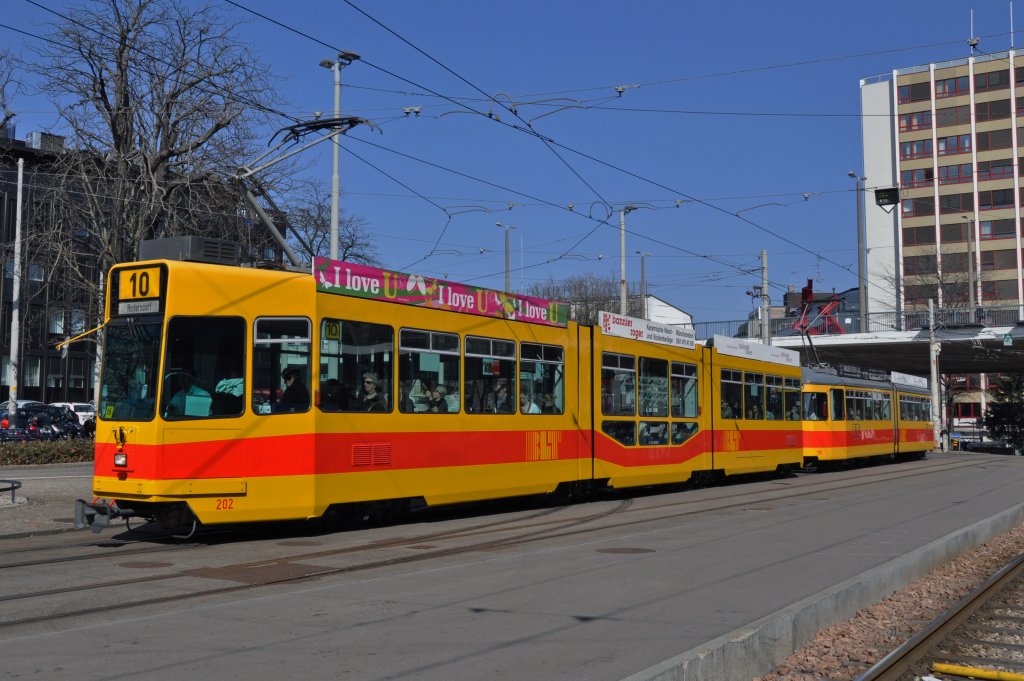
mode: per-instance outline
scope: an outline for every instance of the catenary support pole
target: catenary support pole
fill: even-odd
[[[767,251],[762,249],[761,252],[761,273],[762,277],[761,294],[761,328],[762,344],[771,346],[771,331],[770,304],[770,299],[768,291],[768,258]]]
[[[15,225],[15,244],[13,282],[10,369],[9,412],[12,423],[17,411],[18,387],[20,376],[19,366],[21,340],[20,333],[20,298],[22,261],[21,254],[24,158],[17,158],[17,191]]]
[[[932,412],[933,436],[935,443],[941,443],[941,421],[938,361],[940,350],[940,345],[936,340],[935,334],[934,305],[933,299],[928,300],[929,348],[929,356]]]

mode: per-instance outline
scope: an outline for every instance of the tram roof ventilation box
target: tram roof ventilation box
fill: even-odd
[[[162,259],[239,266],[240,262],[240,245],[234,241],[193,236],[179,237],[145,240],[140,243],[139,252],[140,260],[153,260]]]

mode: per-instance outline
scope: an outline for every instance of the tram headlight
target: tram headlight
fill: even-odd
[[[127,467],[127,454],[123,452],[119,452],[114,454],[114,465],[117,467]]]

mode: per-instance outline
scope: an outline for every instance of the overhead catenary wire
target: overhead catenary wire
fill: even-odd
[[[607,166],[617,170],[620,172],[628,172],[612,164],[608,164],[601,161],[569,147],[555,143],[551,140],[545,138],[545,144],[553,143],[562,148],[573,153],[580,154],[595,161],[602,163]],[[787,241],[789,243],[800,248],[805,251],[813,254],[813,252],[790,240],[788,240],[761,226],[746,218],[741,217],[740,215],[740,219],[749,224],[763,230],[772,235]],[[276,24],[294,31],[310,39],[315,40],[321,44],[326,45],[328,44],[318,40],[309,35],[288,27],[280,22],[275,21],[277,20],[270,19],[264,16],[254,12],[256,14]],[[728,214],[732,214],[731,212],[717,207],[707,203],[706,201],[695,199],[691,196],[689,200],[699,203],[701,203],[710,207]],[[524,130],[519,126],[510,126],[512,128],[526,132],[536,137],[544,137],[531,130]],[[35,5],[54,13],[67,19],[72,20],[67,17],[42,6],[32,0],[27,0]],[[663,186],[659,184],[641,176],[636,174],[628,173],[626,174],[631,174],[635,177],[651,183],[657,186]],[[851,274],[853,274],[853,272],[839,264],[826,258],[825,260],[838,267],[847,271]],[[277,115],[285,115],[280,112],[275,110],[272,108],[263,107],[263,109],[269,113],[273,113]],[[250,11],[249,9],[232,0],[225,0],[229,3],[243,9]],[[707,257],[702,254],[697,254],[692,252],[686,251],[697,257]],[[630,232],[642,238],[649,238],[644,235],[634,232]],[[397,76],[397,74],[393,74],[387,70],[383,70],[387,73],[395,77],[401,78],[401,76]],[[411,82],[403,78],[407,82],[415,85],[416,84]],[[659,242],[656,240],[652,240],[655,242],[664,244],[664,242]],[[483,113],[478,111],[473,110],[474,113]],[[418,194],[419,198],[424,198],[423,196]],[[550,205],[552,205],[551,202],[544,202]],[[491,97],[492,101],[498,101],[493,99]],[[439,238],[436,243],[440,242]],[[24,33],[26,32],[20,31],[18,31]],[[392,176],[391,179],[395,179]],[[447,228],[447,222],[445,228]],[[592,232],[595,230],[591,230],[591,234]],[[778,286],[778,284],[772,284]],[[500,104],[500,100],[498,103]]]

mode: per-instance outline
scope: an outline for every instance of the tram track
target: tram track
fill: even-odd
[[[230,534],[233,527],[217,525],[200,529],[191,542],[171,541],[171,533],[156,533],[146,536],[141,529],[129,530],[133,534],[144,536],[41,546],[35,544],[19,548],[4,547],[0,537],[0,570],[96,560],[109,561],[111,557],[109,551],[56,557],[52,553],[96,549],[117,549],[116,559],[121,559],[189,548],[203,548],[211,545],[210,538]],[[810,487],[794,493],[786,493],[787,498],[813,494],[835,488],[845,488],[876,483],[881,480],[895,479],[978,465],[977,462],[939,462],[916,467],[910,471],[898,469],[899,465],[871,468],[836,480],[828,477],[816,478]],[[467,528],[426,533],[411,538],[377,541],[345,548],[344,552],[396,547],[407,544],[465,537],[509,525],[540,520],[566,507],[557,505],[523,517],[475,524]],[[735,504],[719,505],[707,510],[722,510],[751,503],[755,496],[742,484],[729,487],[736,490],[710,497],[686,498],[647,507],[644,511],[699,506],[737,500]],[[17,559],[26,555],[39,555],[34,559]],[[251,526],[238,526],[251,533]],[[154,547],[153,541],[166,542]],[[295,560],[302,560],[305,556],[297,556]],[[727,488],[712,488],[720,491]]]
[[[1024,553],[1008,563],[970,593],[937,617],[921,630],[858,677],[855,681],[912,681],[932,671],[943,674],[943,678],[1024,679]]]
[[[772,502],[930,473],[978,463],[959,462],[917,465],[910,469],[880,467],[846,476],[842,479],[822,479],[794,488],[787,485],[752,492],[748,489],[709,497],[677,500],[636,509],[632,498],[620,499],[612,507],[574,518],[550,518],[563,509],[580,509],[583,505],[549,508],[525,517],[474,524],[468,527],[374,541],[315,551],[305,551],[256,561],[202,567],[125,579],[123,570],[117,573],[123,578],[0,596],[6,608],[21,605],[23,612],[41,599],[51,599],[85,592],[130,591],[139,585],[182,579],[229,580],[236,584],[156,597],[127,598],[118,603],[8,619],[0,624],[0,630],[34,623],[67,619],[98,613],[238,592],[263,587],[335,575],[348,574],[469,553],[510,547],[545,540],[557,539],[610,529],[662,521],[694,514],[743,507],[755,503]],[[200,541],[186,545],[137,547],[114,555],[119,564],[126,565],[125,558],[171,552],[171,558],[177,550],[208,547]],[[106,553],[79,557],[71,556],[48,562],[44,559],[7,564],[0,567],[34,567],[99,558],[109,561],[113,555]],[[314,561],[371,553],[377,554],[344,566],[329,566],[309,564]],[[431,543],[478,538],[484,540],[438,548]],[[379,556],[381,552],[410,550],[414,553]],[[169,567],[156,565],[142,567]]]

